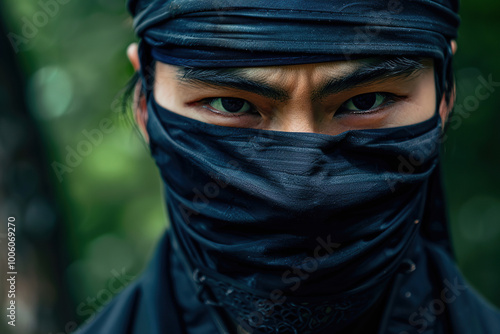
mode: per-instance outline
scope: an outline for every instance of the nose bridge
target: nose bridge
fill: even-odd
[[[319,127],[316,123],[316,118],[314,114],[314,110],[310,102],[308,106],[308,104],[304,103],[297,104],[290,103],[285,106],[280,112],[276,126],[278,126],[280,131],[293,132],[314,132]]]
[[[290,90],[290,99],[286,101],[283,105],[279,107],[275,114],[275,119],[274,126],[278,131],[295,132],[315,132],[319,128],[318,119],[316,115],[317,111],[311,98],[311,92],[313,85],[310,73],[304,72],[296,76],[294,81],[291,85]]]

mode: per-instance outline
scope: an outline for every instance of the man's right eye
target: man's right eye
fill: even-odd
[[[344,113],[348,113],[361,114],[368,113],[376,111],[385,105],[395,100],[394,94],[376,92],[373,93],[367,93],[358,95],[348,100],[341,106],[340,111]]]
[[[222,97],[220,98],[213,98],[208,100],[208,105],[204,107],[216,113],[224,114],[235,115],[240,115],[251,111],[252,107],[250,103],[243,99],[235,98]]]

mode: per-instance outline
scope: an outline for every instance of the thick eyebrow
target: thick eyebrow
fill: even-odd
[[[411,76],[426,67],[420,59],[413,59],[401,57],[380,59],[376,58],[360,61],[361,65],[352,72],[340,77],[334,77],[328,80],[318,89],[313,91],[312,96],[312,100],[319,100],[333,94],[382,81],[390,78]],[[225,69],[227,68],[203,68],[181,67],[178,70],[177,76],[181,83],[195,86],[200,84],[218,87],[226,87],[251,92],[266,97],[281,101],[289,99],[290,97],[286,90],[279,86],[275,86],[258,79],[251,79],[245,76],[245,70],[241,68]]]
[[[423,69],[427,67],[420,59],[413,59],[402,57],[387,59],[374,59],[366,62],[354,71],[342,77],[335,77],[330,79],[320,88],[313,91],[312,100],[320,100],[330,95],[380,82],[393,78],[407,78],[419,73]]]
[[[283,88],[270,85],[261,80],[254,79],[250,79],[244,76],[244,69],[237,68],[233,69],[211,68],[212,69],[202,68],[181,67],[178,71],[178,78],[183,84],[196,85],[201,84],[219,87],[225,87],[252,92],[256,94],[276,100],[283,101],[289,99],[289,94]]]

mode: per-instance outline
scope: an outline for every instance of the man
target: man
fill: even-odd
[[[171,227],[164,236],[153,261],[140,280],[114,300],[94,323],[83,329],[83,333],[403,333],[499,333],[500,315],[470,289],[454,264],[451,253],[439,171],[439,146],[443,128],[454,102],[454,87],[451,63],[458,24],[458,4],[453,0],[429,1],[336,1],[332,0],[242,1],[137,0],[128,2],[141,43],[128,49],[129,58],[140,75],[135,96],[136,116],[165,182],[165,195]]]

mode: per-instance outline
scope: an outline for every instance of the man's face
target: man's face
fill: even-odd
[[[335,135],[348,130],[383,128],[414,124],[429,119],[436,111],[436,101],[433,64],[430,59],[418,62],[381,59],[366,59],[362,60],[285,66],[253,67],[238,69],[187,69],[156,62],[154,93],[156,101],[165,108],[181,115],[204,122],[218,125],[295,132],[310,132]]]

